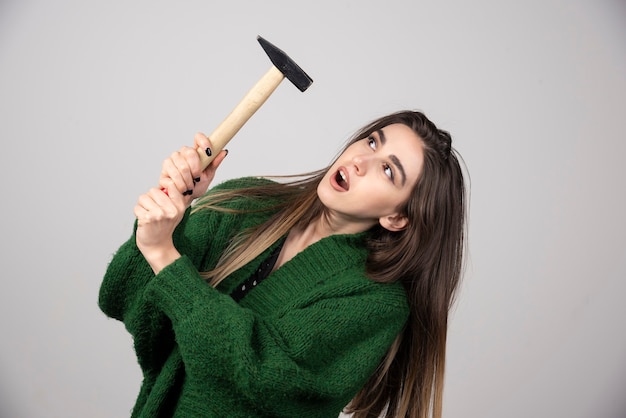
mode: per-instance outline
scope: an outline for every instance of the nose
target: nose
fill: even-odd
[[[371,156],[363,155],[357,155],[353,157],[353,161],[355,169],[356,174],[359,175],[365,175],[370,166],[372,161]]]

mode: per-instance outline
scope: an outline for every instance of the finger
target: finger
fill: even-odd
[[[146,215],[146,209],[138,203],[138,204],[135,205],[133,212],[135,216],[141,225],[141,223]]]
[[[206,163],[206,160],[204,156],[208,157],[212,157],[211,161],[219,151],[208,137],[202,133],[197,133],[194,138],[194,142],[196,150],[201,157],[201,162]]]
[[[200,132],[195,134],[194,139],[194,144],[196,149],[200,149],[208,155],[210,156],[208,151],[207,153],[207,149],[209,149],[211,154],[213,153],[213,146],[210,140],[207,136]]]
[[[183,197],[173,185],[173,182],[168,189],[172,192],[168,194],[164,193],[160,188],[152,188],[145,194],[140,197],[136,211],[136,215],[141,222],[146,223],[157,222],[170,219],[174,219],[184,208]]]
[[[180,154],[185,158],[189,172],[185,172],[184,175],[190,177],[185,177],[187,186],[191,186],[190,189],[192,189],[195,184],[200,181],[200,177],[202,173],[202,161],[197,151],[197,149],[189,147],[184,148],[186,149],[181,150]]]
[[[191,195],[192,198],[196,198],[201,196],[207,191],[209,186],[213,179],[216,171],[228,153],[228,150],[222,150],[216,157],[204,170],[199,178],[198,178],[192,194]]]
[[[162,169],[161,180],[168,178],[172,179],[176,188],[182,193],[193,188],[194,182],[194,178],[192,165],[199,166],[199,161],[193,161],[194,159],[199,160],[198,156],[191,154],[196,152],[190,147],[183,147],[181,150],[174,153],[167,159],[163,162]]]
[[[134,209],[134,213],[140,224],[150,220],[151,214],[158,210],[158,207],[154,200],[149,193],[147,193],[139,196],[139,197]]]
[[[147,193],[140,195],[137,202],[137,206],[145,211],[149,211],[154,208],[155,204],[153,200],[148,193]]]
[[[193,199],[190,197],[193,191],[186,191],[182,193],[175,187],[171,179],[165,179],[160,183],[161,193],[156,193],[154,199],[166,212],[184,210]],[[172,190],[172,193],[162,193],[163,188],[165,190]]]
[[[220,152],[211,163],[209,166],[213,171],[214,173],[228,154],[228,150],[225,149]]]
[[[148,193],[152,200],[153,199],[156,205],[161,206],[165,206],[173,199],[181,197],[181,192],[177,188],[172,180],[168,178],[164,178],[159,183],[159,188],[151,189]]]

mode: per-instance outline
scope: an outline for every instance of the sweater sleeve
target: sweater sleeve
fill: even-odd
[[[135,221],[131,237],[118,248],[108,265],[100,289],[98,302],[102,311],[107,315],[112,318],[124,321],[127,313],[133,311],[133,305],[137,303],[146,285],[155,276],[151,268],[136,245],[136,236],[137,222]],[[175,232],[175,241],[184,240],[181,236],[189,217],[190,210],[188,209],[182,219]]]
[[[373,282],[348,285],[337,284],[288,309],[274,315],[261,317],[235,303],[229,296],[219,293],[201,280],[189,259],[183,257],[161,271],[147,287],[146,298],[165,313],[172,322],[174,332],[190,382],[201,387],[205,382],[221,380],[238,392],[239,396],[270,413],[289,413],[288,406],[298,399],[297,411],[307,406],[311,407],[321,400],[338,399],[347,403],[374,370],[409,316],[406,295],[400,286],[379,284]]]
[[[159,368],[165,360],[166,350],[171,349],[172,334],[170,321],[163,313],[145,301],[144,295],[146,287],[154,277],[154,273],[137,246],[135,233],[137,225],[135,221],[134,229],[130,238],[118,248],[108,265],[99,291],[98,306],[108,316],[123,322],[127,330],[133,337],[134,344],[140,366],[145,373]],[[179,238],[189,218],[189,209],[185,214],[175,233]],[[159,347],[158,351],[153,347]]]
[[[131,237],[117,249],[108,265],[100,288],[98,304],[102,311],[111,318],[125,321],[125,316],[138,301],[144,288],[154,275],[150,267],[136,245],[136,234],[137,223],[135,222]],[[218,250],[212,249],[212,244],[234,227],[231,223],[226,222],[221,219],[221,214],[213,211],[209,214],[203,213],[191,216],[191,208],[188,207],[180,223],[176,228],[173,237],[175,246],[182,254],[187,255],[195,262],[199,270],[211,264],[210,258],[219,255]],[[240,186],[242,181],[231,180],[217,186],[211,190],[225,189]],[[222,242],[228,239],[222,237]]]
[[[135,231],[137,226],[135,221],[134,229],[130,238],[116,251],[108,265],[99,291],[98,302],[99,307],[107,316],[122,321],[133,338],[140,365],[144,369],[159,368],[171,345],[172,337],[171,325],[168,317],[144,298],[146,287],[154,278],[154,273],[136,245]],[[207,270],[213,267],[231,236],[243,227],[242,222],[256,222],[255,217],[246,217],[214,211],[202,211],[192,215],[189,207],[174,232],[173,238],[176,248],[192,262],[196,268],[196,277],[199,270]],[[233,188],[260,183],[259,179],[237,179],[224,182],[211,190],[216,190]],[[237,209],[246,205],[241,201],[235,201],[230,208]]]

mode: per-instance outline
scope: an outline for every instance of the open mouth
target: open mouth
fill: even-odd
[[[346,176],[343,170],[339,169],[335,177],[336,183],[343,189],[347,191],[349,188],[347,181]]]

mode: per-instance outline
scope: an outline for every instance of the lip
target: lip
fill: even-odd
[[[348,171],[345,167],[341,166],[335,172],[330,178],[331,186],[336,190],[340,192],[344,192],[348,191],[350,186],[349,175]],[[346,184],[345,188],[338,183],[337,178],[340,174],[338,173],[342,174]]]

